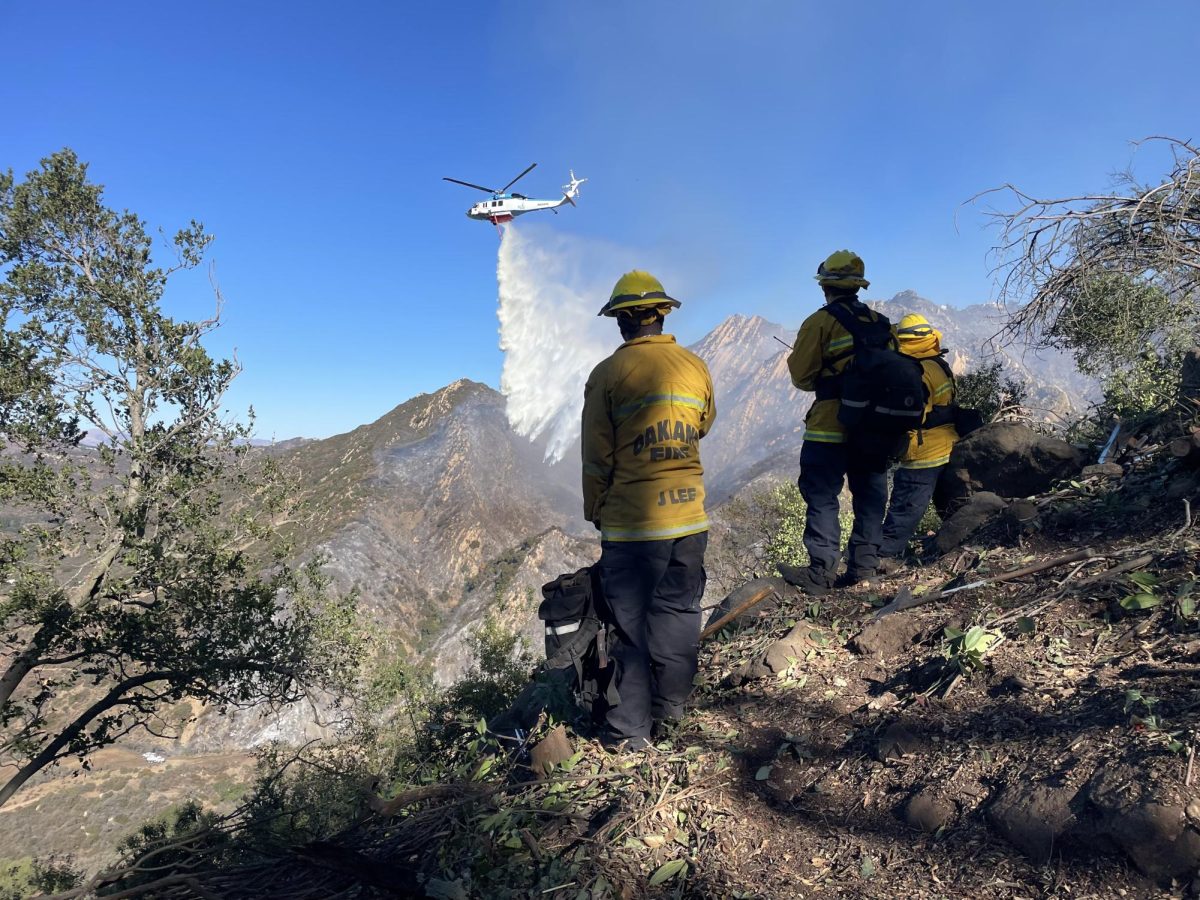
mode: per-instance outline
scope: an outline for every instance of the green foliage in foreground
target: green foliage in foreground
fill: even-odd
[[[1200,322],[1200,310],[1195,302],[1184,302],[1150,280],[1103,272],[1076,280],[1061,312],[1046,333],[1046,343],[1071,351],[1080,371],[1100,379],[1103,396],[1098,412],[1104,422],[1115,416],[1124,420],[1137,420],[1172,403],[1178,392],[1183,356],[1195,342]]]
[[[37,859],[27,857],[14,860],[0,860],[0,900],[24,900],[35,893],[53,893],[68,890],[78,885],[81,879],[71,866],[69,861],[55,858]]]
[[[0,743],[0,807],[41,770],[71,758],[85,763],[89,754],[139,729],[168,734],[184,725],[170,713],[194,698],[217,710],[296,701],[313,689],[339,693],[350,683],[359,658],[353,598],[333,596],[316,563],[299,571],[288,566],[276,524],[294,509],[289,474],[249,449],[250,424],[231,421],[222,406],[238,365],[209,355],[203,341],[219,322],[175,320],[163,308],[167,289],[176,274],[200,266],[212,238],[195,220],[157,249],[152,230],[135,214],[106,207],[101,186],[88,181],[87,167],[68,149],[44,159],[23,181],[0,172],[0,447],[0,497],[17,525],[0,536]],[[86,453],[77,447],[80,422],[106,439],[98,449]]]
[[[510,760],[484,726],[485,719],[505,709],[528,680],[533,661],[522,639],[487,619],[468,640],[476,658],[464,677],[450,689],[438,689],[427,670],[387,651],[386,642],[378,639],[373,651],[376,661],[366,670],[352,717],[352,730],[338,742],[294,748],[274,744],[260,751],[257,780],[232,816],[221,817],[196,802],[185,803],[166,816],[146,823],[119,845],[121,860],[112,870],[131,869],[137,861],[153,853],[154,869],[126,873],[97,887],[100,896],[148,884],[165,872],[203,858],[204,869],[257,871],[302,846],[345,832],[369,814],[368,795],[389,799],[388,785],[403,787],[440,784],[498,784],[510,778],[516,759]],[[510,818],[488,824],[488,833],[499,836],[491,854],[477,857],[480,821],[495,812],[493,807],[473,809],[469,818],[454,821],[462,866],[447,859],[441,865],[471,869],[468,882],[496,897],[502,885],[521,883],[514,869],[505,869],[508,859],[528,869],[528,850],[522,843],[515,853],[511,837],[538,815],[513,811]],[[68,888],[80,878],[69,866],[25,860],[10,879],[26,896],[35,873],[41,890],[53,882]],[[424,840],[432,833],[416,828]]]
[[[752,492],[748,497],[738,496],[723,509],[722,517],[729,531],[723,537],[721,550],[711,550],[705,565],[725,584],[732,584],[760,576],[776,574],[776,565],[780,563],[803,566],[808,564],[808,556],[802,541],[807,512],[807,508],[796,484],[789,481]],[[839,514],[842,548],[848,543],[853,517],[848,504],[843,504]]]

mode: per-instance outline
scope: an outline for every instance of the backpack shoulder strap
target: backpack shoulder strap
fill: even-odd
[[[852,337],[857,342],[862,334],[864,323],[859,320],[855,312],[851,310],[845,301],[834,301],[826,304],[822,309],[833,317]]]
[[[945,359],[944,356],[945,351],[943,351],[936,356],[930,358],[938,364],[949,379],[953,382],[955,377],[952,369]]]
[[[893,349],[897,349],[898,345],[892,332],[890,320],[882,313],[873,310],[858,300],[836,300],[826,304],[823,308],[849,332],[854,341],[854,350],[835,356],[835,360],[851,354],[865,344]],[[865,322],[860,316],[865,316],[870,320]]]
[[[957,405],[957,386],[953,370],[945,359],[943,352],[932,358],[940,367],[945,374],[951,385],[951,405]]]

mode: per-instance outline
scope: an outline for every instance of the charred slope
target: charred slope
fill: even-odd
[[[500,554],[553,527],[570,534],[581,531],[574,468],[545,466],[542,448],[516,435],[507,423],[502,396],[488,386],[462,379],[437,392],[411,399],[375,422],[345,434],[303,446],[284,458],[300,475],[307,514],[292,530],[305,554],[325,554],[328,571],[342,588],[359,587],[364,611],[414,647],[439,632],[441,619],[456,605],[466,584]]]

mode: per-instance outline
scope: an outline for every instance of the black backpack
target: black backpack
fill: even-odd
[[[833,388],[834,394],[827,387],[823,398],[818,391],[818,400],[835,395],[840,399],[838,419],[846,428],[852,442],[856,437],[878,439],[900,438],[921,427],[928,393],[924,384],[921,362],[898,351],[887,316],[878,313],[874,321],[863,321],[858,315],[870,312],[862,302],[834,300],[823,307],[850,333],[853,347],[825,362],[827,368],[844,357],[853,357],[842,371],[822,379]]]
[[[612,640],[611,618],[603,613],[603,597],[599,583],[598,568],[588,567],[559,577],[542,586],[543,601],[538,608],[538,617],[544,624],[546,658],[532,680],[514,700],[508,710],[488,722],[489,728],[504,739],[522,744],[525,736],[545,710],[578,720],[580,714],[586,715],[594,725],[602,724],[608,709],[619,702],[608,653]]]
[[[545,662],[542,669],[551,679],[569,690],[577,706],[589,714],[596,723],[603,722],[605,711],[619,702],[608,653],[612,637],[611,616],[606,615],[597,567],[586,567],[573,573],[562,575],[542,587],[543,601],[538,608],[538,617],[545,625]]]

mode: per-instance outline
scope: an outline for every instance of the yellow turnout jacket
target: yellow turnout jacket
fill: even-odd
[[[909,446],[900,463],[901,468],[913,469],[938,467],[948,463],[954,445],[960,439],[953,421],[941,425],[909,433]],[[924,358],[912,352],[901,342],[901,350],[921,359],[923,378],[928,394],[924,413],[927,419],[936,407],[949,407],[955,401],[955,387],[953,379],[935,358],[936,352]]]
[[[582,485],[585,517],[600,529],[603,541],[667,540],[708,530],[699,442],[711,427],[716,414],[711,377],[705,363],[665,334],[640,337],[626,342],[593,370],[586,385],[582,424]]]

